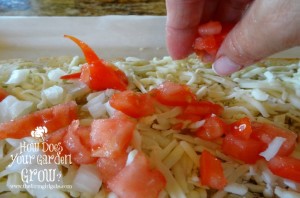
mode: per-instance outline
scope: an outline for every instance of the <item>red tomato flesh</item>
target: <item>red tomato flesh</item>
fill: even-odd
[[[86,83],[92,90],[101,91],[99,90],[111,89],[122,90],[120,91],[126,90],[128,83],[128,81],[126,75],[113,66],[108,66],[108,64],[104,64],[103,61],[98,61],[90,64],[86,64],[82,66],[82,69],[80,78],[82,82]]]
[[[90,144],[86,142],[90,140],[88,139],[83,141],[83,137],[88,137],[90,132],[84,127],[80,127],[79,125],[79,121],[77,120],[73,121],[69,127],[67,132],[63,140],[64,145],[71,154],[72,158],[72,162],[76,163],[77,164],[88,164],[95,163],[97,159],[91,156],[91,153]],[[88,135],[84,134],[81,133],[88,133]]]
[[[236,137],[231,134],[227,134],[223,140],[222,147],[222,151],[226,154],[231,156],[248,164],[253,164],[258,160],[263,158],[259,155],[259,154],[267,148],[266,144],[260,141],[252,139],[251,138],[247,140]]]
[[[92,129],[91,134],[91,141],[92,151],[93,156],[100,157],[110,157],[115,158],[121,155],[126,150],[129,145],[133,135],[135,129],[136,123],[130,119],[120,118],[113,118],[109,119],[104,119],[94,120],[91,126]]]
[[[195,52],[198,56],[200,58],[204,61],[209,62],[213,62],[218,51],[223,41],[229,32],[234,26],[233,24],[226,23],[222,24],[216,21],[212,21],[204,24],[201,24],[198,29],[199,35],[200,36],[195,39],[193,46]]]
[[[300,182],[300,159],[292,158],[293,157],[279,156],[275,156],[275,157],[271,159],[268,163],[268,166],[272,173],[273,173],[278,176],[295,181],[296,182]]]
[[[125,90],[128,84],[128,80],[124,72],[119,69],[113,65],[106,62],[98,57],[94,51],[86,44],[78,39],[74,37],[69,35],[64,35],[73,41],[80,47],[84,54],[87,62],[87,64],[83,65],[81,71],[80,80],[87,84],[92,90],[96,90],[98,91],[107,89],[112,88],[110,89]],[[78,76],[77,72],[76,74],[72,74],[61,77],[63,79],[71,79]]]
[[[108,187],[120,198],[157,198],[159,193],[166,185],[166,181],[162,173],[157,170],[150,168],[149,162],[146,158],[142,153],[138,153],[135,157],[132,163],[126,166],[108,183]]]
[[[252,122],[252,132],[251,137],[255,139],[259,140],[267,144],[268,144],[276,137],[281,137],[286,138],[286,139],[277,154],[278,155],[282,156],[286,156],[292,153],[295,148],[296,145],[297,135],[293,132],[286,129],[282,129],[271,124],[255,122]]]
[[[202,118],[203,118],[209,115],[214,114],[218,116],[219,116],[223,113],[224,109],[223,107],[217,104],[211,103],[213,102],[205,101],[198,101],[191,104],[187,105],[183,112],[183,114],[188,114],[200,116]]]
[[[15,119],[15,120],[3,123],[0,124],[0,139],[10,138],[14,138],[18,139],[30,136],[31,132],[38,127],[45,126],[48,130],[48,134],[53,132],[61,128],[68,126],[73,120],[77,119],[77,104],[74,102],[68,102],[68,103],[56,105],[56,106],[35,112],[31,114]]]
[[[0,102],[5,98],[7,98],[5,97],[9,95],[5,89],[4,88],[0,88]]]
[[[150,92],[151,95],[158,101],[162,104],[172,106],[183,106],[187,105],[196,101],[196,96],[190,89],[187,85],[178,84],[168,81],[166,81],[158,87]]]
[[[125,166],[127,158],[127,153],[125,152],[124,151],[121,155],[115,158],[107,157],[100,157],[97,162],[97,166],[99,174],[99,176],[102,180],[105,184],[106,183],[112,180]]]
[[[202,50],[211,51],[215,49],[217,49],[218,45],[217,40],[216,42],[215,36],[211,35],[212,36],[199,37],[195,40],[194,47],[195,48],[198,50]]]
[[[58,130],[50,134],[47,134],[45,142],[48,144],[59,145],[61,146],[62,150],[60,154],[58,155],[62,156],[70,154],[68,150],[67,149],[64,144],[63,139],[66,134],[68,130],[68,128],[67,127]],[[48,150],[45,152],[49,155],[54,155],[59,154],[56,152],[51,152]]]
[[[215,157],[210,153],[208,151],[204,150],[201,155],[200,160],[200,170],[201,184],[210,187],[214,189],[222,190],[227,184],[227,181],[224,175],[224,172],[222,166],[221,161]]]
[[[136,118],[147,116],[154,114],[155,111],[154,104],[153,100],[149,94],[145,94],[136,92],[129,90],[121,92],[117,93],[116,93],[110,98],[109,102],[112,107],[124,113],[129,116]]]
[[[80,71],[79,73],[74,73],[62,76],[61,79],[65,80],[74,79],[79,79],[81,75]]]
[[[216,116],[210,116],[209,118],[205,119],[205,121],[204,125],[199,128],[196,132],[196,136],[206,140],[213,140],[223,136],[222,135],[226,133],[227,128],[227,124],[220,118]]]
[[[234,122],[229,125],[230,131],[231,134],[237,137],[244,139],[249,139],[252,132],[251,122],[249,118],[245,117]]]

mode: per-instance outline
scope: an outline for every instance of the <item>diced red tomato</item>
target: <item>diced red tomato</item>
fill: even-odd
[[[216,21],[210,21],[210,22],[203,24],[201,24],[198,28],[198,32],[200,36],[206,36],[220,34],[222,30],[222,26],[220,22]]]
[[[1,87],[0,90],[0,102],[5,98],[7,98],[5,97],[9,95],[5,89]]]
[[[48,133],[51,133],[61,128],[68,126],[73,120],[77,119],[77,104],[74,102],[68,102],[68,103],[56,105],[56,106],[35,112],[31,114],[15,119],[15,120],[3,123],[0,124],[0,139],[11,138],[17,138],[17,139],[30,136],[31,132],[37,127],[45,126],[48,130]]]
[[[275,157],[271,159],[268,163],[268,166],[269,168],[275,175],[298,182],[300,183],[300,159],[292,158],[293,157],[279,156],[275,156]]]
[[[62,76],[61,79],[65,80],[74,79],[79,79],[81,75],[80,71],[79,73],[74,73]]]
[[[77,134],[83,146],[89,149],[91,149],[91,143],[90,139],[91,127],[89,126],[79,126],[77,130],[76,131],[76,136]]]
[[[187,105],[196,101],[196,96],[190,89],[187,85],[178,84],[168,81],[165,82],[155,89],[153,89],[150,93],[154,98],[162,104],[172,106],[183,106]]]
[[[96,90],[98,91],[108,89],[108,88],[120,90],[126,90],[128,84],[128,80],[124,72],[119,69],[113,65],[106,62],[98,57],[94,51],[86,44],[73,36],[65,35],[65,36],[73,41],[80,47],[84,54],[87,62],[87,64],[83,65],[81,71],[80,76],[80,80],[87,84],[92,90]],[[68,75],[60,77],[63,79],[73,79],[78,77],[78,72],[77,73]]]
[[[208,61],[212,62],[215,58],[215,56],[221,45],[228,33],[234,26],[234,24],[225,23],[221,25],[220,23],[215,21],[214,21],[209,22],[204,24],[201,24],[198,29],[199,35],[200,36],[195,39],[193,46],[195,52],[198,56],[200,58],[204,61]]]
[[[259,140],[267,144],[268,144],[276,137],[281,137],[286,138],[277,155],[284,156],[286,156],[292,153],[295,148],[296,145],[297,135],[293,132],[286,129],[282,129],[271,124],[255,122],[252,122],[252,132],[251,137],[255,139]]]
[[[125,166],[127,159],[127,153],[125,152],[124,151],[121,155],[115,158],[107,157],[100,157],[97,162],[97,166],[99,174],[99,176],[102,180],[105,184],[106,183],[112,180]]]
[[[56,145],[60,145],[62,149],[60,154],[58,155],[62,156],[70,154],[68,150],[67,149],[64,144],[63,139],[67,132],[68,127],[67,129],[67,127],[58,130],[50,134],[47,134],[45,142],[49,145],[50,144]],[[49,155],[55,155],[59,153],[55,152],[52,152],[48,150],[45,152]]]
[[[184,124],[182,123],[177,123],[171,126],[173,127],[170,127],[174,130],[182,130],[184,126]]]
[[[224,109],[223,107],[217,104],[207,101],[199,101],[195,102],[186,106],[182,114],[187,115],[196,115],[200,117],[201,118],[203,118],[209,115],[214,114],[218,116],[219,116],[223,113]]]
[[[82,133],[90,133],[90,131],[87,131],[86,128],[81,128],[79,125],[79,121],[75,119],[68,128],[68,130],[63,140],[64,145],[72,156],[72,162],[73,162],[77,164],[89,164],[97,162],[97,158],[92,157],[91,154],[91,150],[89,145],[86,145],[88,140],[90,139],[82,141],[83,137],[89,137],[85,134],[84,136]]]
[[[92,129],[91,134],[91,141],[93,156],[100,157],[110,157],[115,158],[122,154],[126,150],[129,145],[133,135],[135,128],[136,124],[133,120],[124,118],[111,118],[109,119],[104,119],[94,120],[91,126]]]
[[[249,118],[248,117],[244,117],[234,122],[229,125],[230,131],[231,134],[237,137],[244,139],[249,139],[252,132],[251,122]]]
[[[143,117],[146,116],[151,115],[155,112],[154,103],[152,98],[149,94],[145,94],[136,92],[129,90],[121,92],[117,93],[116,93],[110,98],[109,102],[112,107],[132,117],[137,118]]]
[[[202,118],[202,117],[197,115],[191,114],[185,114],[183,113],[179,115],[175,118],[182,120],[187,120],[192,122],[196,122],[201,120]]]
[[[253,164],[258,160],[263,158],[259,155],[259,154],[267,148],[266,144],[260,141],[252,139],[251,138],[247,140],[236,137],[231,134],[227,134],[223,140],[222,146],[222,150],[224,153],[244,162],[249,164]]]
[[[213,140],[218,138],[225,134],[227,130],[227,124],[220,118],[216,116],[211,116],[206,119],[204,125],[199,128],[196,132],[196,136],[206,140]]]
[[[213,52],[217,49],[218,45],[217,40],[216,42],[215,36],[211,35],[209,36],[199,37],[195,40],[194,47],[196,49],[202,51],[200,50],[204,50],[209,53],[209,52],[213,54]]]
[[[224,172],[222,166],[221,161],[215,157],[210,153],[208,151],[204,150],[201,155],[200,160],[200,170],[201,184],[210,187],[214,189],[222,190],[227,184],[227,181],[224,175]]]
[[[126,166],[108,183],[108,187],[120,198],[142,198],[140,197],[147,198],[157,198],[159,193],[166,185],[166,181],[162,173],[155,169],[151,169],[149,162],[146,158],[142,153],[138,153],[135,157],[132,163]]]

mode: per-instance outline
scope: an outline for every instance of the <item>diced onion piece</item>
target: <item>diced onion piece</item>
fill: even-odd
[[[0,102],[0,123],[9,121],[16,118],[31,112],[31,111],[33,107],[33,103],[29,101],[23,101],[19,100],[15,97],[11,95],[10,95]]]
[[[73,188],[79,191],[80,192],[85,192],[94,195],[98,192],[102,184],[102,182],[98,176],[97,177],[98,173],[97,168],[95,165],[81,165],[78,170],[74,180],[73,183]]]
[[[111,192],[109,194],[108,192],[107,198],[118,198],[118,197],[115,193]]]
[[[72,98],[75,98],[73,99],[84,96],[86,94],[90,91],[89,87],[84,83],[80,81],[75,81],[71,84],[68,84],[64,85],[64,88],[68,94],[72,96]]]
[[[138,152],[139,151],[135,149],[131,151],[130,151],[128,155],[127,161],[126,162],[126,166],[130,165],[134,160],[135,157]]]
[[[53,105],[54,105],[58,104],[62,102],[64,97],[64,91],[62,87],[55,85],[53,86],[43,90],[42,93],[43,96],[46,97],[47,101]]]
[[[29,69],[21,69],[17,70],[14,70],[12,73],[10,77],[6,83],[7,84],[11,84],[16,85],[20,84],[26,80],[30,71]]]
[[[5,141],[9,144],[15,148],[20,146],[20,144],[22,140],[23,139],[16,139],[10,138],[6,138]]]
[[[107,102],[104,104],[107,112],[110,117],[112,117],[115,113],[117,110],[112,107],[111,106],[109,102]]]
[[[57,69],[50,70],[48,73],[48,76],[49,80],[54,81],[56,82],[61,80],[60,78],[68,73],[66,73],[66,72],[59,68],[55,68]]]
[[[106,108],[104,104],[105,96],[105,95],[106,94],[102,93],[95,97],[94,97],[88,101],[88,103],[83,107],[87,109],[94,119],[95,118],[99,118],[106,114]]]
[[[224,189],[224,191],[235,194],[242,196],[246,194],[248,191],[248,190],[247,186],[246,186],[242,184],[235,183],[231,183],[227,185]]]
[[[279,137],[275,137],[269,144],[267,149],[259,154],[259,155],[263,157],[268,161],[274,157],[278,152],[280,148],[286,139],[286,138]]]

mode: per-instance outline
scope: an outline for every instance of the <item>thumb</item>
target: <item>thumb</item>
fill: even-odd
[[[226,76],[254,63],[266,57],[275,53],[300,44],[300,1],[296,0],[288,0],[284,1],[280,0],[255,0],[242,19],[232,30],[227,36],[220,48],[217,54],[216,60],[213,65],[213,68],[216,73],[222,76]]]

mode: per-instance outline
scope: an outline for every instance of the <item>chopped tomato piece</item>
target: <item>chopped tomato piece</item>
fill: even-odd
[[[115,158],[107,157],[100,157],[97,162],[97,166],[99,174],[99,176],[102,180],[105,184],[106,183],[112,180],[125,166],[127,159],[127,153],[125,152],[124,151],[121,155]]]
[[[91,138],[92,152],[93,156],[100,157],[110,157],[115,158],[122,154],[126,150],[129,145],[133,135],[134,130],[137,123],[130,119],[128,119],[124,118],[118,118],[104,119],[94,120],[92,124]]]
[[[67,132],[68,127],[67,129],[67,127],[58,130],[50,134],[47,134],[45,142],[48,144],[58,145],[62,148],[61,153],[58,153],[55,151],[52,152],[48,150],[46,150],[46,153],[49,155],[53,155],[60,154],[58,155],[62,156],[70,154],[68,150],[67,149],[64,144],[63,139]]]
[[[192,122],[196,122],[201,120],[202,118],[201,116],[192,114],[185,114],[183,113],[179,115],[175,118],[182,120],[188,120]]]
[[[67,132],[63,139],[64,143],[64,145],[68,150],[71,154],[72,158],[72,161],[77,164],[90,164],[96,162],[97,158],[92,157],[91,154],[91,150],[89,145],[86,145],[88,140],[82,141],[82,137],[87,137],[87,135],[82,135],[81,133],[85,132],[86,133],[90,133],[90,131],[87,131],[86,128],[81,128],[79,125],[79,121],[77,120],[73,121],[69,127]]]
[[[198,32],[200,36],[206,36],[220,34],[222,30],[222,26],[220,22],[216,21],[210,21],[210,22],[203,24],[201,24],[198,28]]]
[[[154,104],[153,100],[149,94],[145,94],[136,92],[129,90],[121,92],[117,93],[116,93],[110,98],[109,102],[112,107],[130,116],[135,118],[139,118],[145,116],[152,115],[155,111]]]
[[[221,162],[218,158],[214,157],[212,154],[205,150],[204,150],[201,155],[200,160],[200,170],[201,184],[216,189],[221,190],[227,185],[227,181],[224,175],[224,173]]]
[[[73,41],[80,47],[84,54],[87,62],[88,63],[83,65],[81,71],[80,76],[80,80],[87,84],[91,89],[99,91],[100,90],[104,90],[109,88],[114,89],[121,90],[125,90],[128,84],[128,80],[124,72],[119,69],[113,65],[106,62],[98,57],[94,51],[86,44],[73,36],[65,35],[65,36]],[[77,72],[76,74],[72,74],[60,77],[63,79],[71,79],[78,76]]]
[[[265,123],[253,122],[252,125],[252,132],[251,137],[255,139],[259,140],[267,144],[268,144],[276,137],[281,137],[286,138],[277,155],[284,156],[286,156],[292,153],[295,148],[296,145],[297,135],[293,132],[286,129],[282,129],[274,125]]]
[[[199,37],[195,40],[194,47],[195,49],[200,50],[212,51],[212,50],[217,49],[218,45],[217,40],[216,42],[215,36],[211,35],[209,36]]]
[[[150,93],[154,98],[162,104],[172,106],[183,106],[187,105],[196,101],[196,96],[190,89],[187,85],[178,84],[168,81],[165,82],[155,89],[153,89]]]
[[[221,24],[220,22],[212,21],[204,24],[201,24],[198,29],[199,35],[200,36],[195,39],[193,46],[195,52],[203,61],[207,61],[211,62],[214,60],[217,53],[223,41],[229,32],[234,26],[234,24],[231,24],[227,23]]]
[[[79,73],[74,73],[62,76],[61,79],[65,80],[72,79],[79,79],[81,75],[80,71]]]
[[[89,126],[79,126],[77,130],[76,131],[76,136],[77,134],[79,138],[81,143],[82,143],[82,145],[89,149],[91,149],[91,143],[90,139],[91,127]]]
[[[216,116],[210,116],[209,118],[205,119],[205,121],[204,125],[199,128],[196,132],[196,136],[206,140],[213,140],[218,138],[225,134],[227,129],[227,124],[220,118]]]
[[[220,115],[223,113],[224,109],[223,107],[217,104],[211,103],[213,102],[205,101],[198,101],[191,104],[187,105],[188,106],[184,109],[183,114],[188,114],[197,115],[203,118],[209,115],[214,114],[219,116]]]
[[[138,153],[135,157],[132,163],[126,166],[108,183],[108,187],[120,198],[142,198],[140,197],[147,198],[157,198],[159,193],[166,185],[166,181],[162,173],[155,169],[151,169],[149,162],[145,156],[141,153]]]
[[[172,125],[171,129],[176,130],[182,130],[184,126],[184,124],[182,123],[177,123],[173,125]]]
[[[38,127],[46,126],[48,134],[53,132],[61,128],[68,126],[73,120],[77,119],[77,104],[74,102],[68,102],[68,103],[56,105],[56,106],[35,112],[31,114],[15,119],[15,120],[3,123],[0,124],[0,139],[11,138],[17,138],[17,139],[26,137],[30,136],[31,132]]]
[[[259,154],[267,148],[266,144],[260,141],[252,139],[251,138],[247,140],[236,137],[231,134],[227,134],[223,140],[222,147],[222,149],[224,153],[244,162],[249,164],[253,164],[258,160],[263,158],[259,155]]]
[[[237,137],[244,139],[249,139],[252,132],[251,122],[249,118],[248,117],[244,117],[234,122],[229,125],[230,131],[230,133]]]
[[[276,175],[284,178],[292,180],[296,182],[300,182],[300,159],[292,158],[293,157],[279,156],[275,156],[275,157],[271,159],[268,163],[268,166],[271,171]]]
[[[5,98],[7,98],[5,97],[9,95],[5,89],[1,87],[0,90],[0,102]]]

